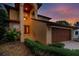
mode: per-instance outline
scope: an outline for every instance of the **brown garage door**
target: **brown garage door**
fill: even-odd
[[[71,39],[71,31],[67,29],[56,28],[52,28],[52,42],[57,42],[66,41]]]

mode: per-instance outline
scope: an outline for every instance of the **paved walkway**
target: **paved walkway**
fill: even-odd
[[[79,49],[79,42],[73,41],[63,41],[65,42],[61,42],[65,44],[65,47],[63,48],[74,49]]]

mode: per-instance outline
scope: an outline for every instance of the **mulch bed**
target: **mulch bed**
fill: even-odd
[[[32,54],[28,47],[25,46],[24,43],[18,42],[7,42],[9,43],[1,44],[0,47],[0,56],[31,56]]]

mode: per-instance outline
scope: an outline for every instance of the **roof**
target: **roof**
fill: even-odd
[[[38,15],[38,17],[42,17],[47,19],[50,20],[51,18],[46,16],[40,15]]]
[[[13,7],[7,4],[3,3],[6,8],[9,9],[7,8],[16,9],[16,11],[19,7],[18,8],[19,4],[20,3],[15,3],[16,5],[16,7]],[[38,9],[41,7],[42,3],[37,3]]]
[[[37,3],[38,7],[38,10],[42,5],[42,3]]]
[[[56,26],[68,28],[73,29],[79,29],[79,27],[75,26],[70,26],[58,24],[54,22],[42,20],[36,19],[32,19],[34,20],[46,23],[47,25],[51,27],[52,26]]]
[[[4,5],[6,9],[13,9],[18,10],[16,8],[6,4],[2,4]]]

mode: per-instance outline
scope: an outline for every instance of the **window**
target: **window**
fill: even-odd
[[[9,16],[10,20],[19,20],[19,12],[13,9],[10,9],[9,12]]]
[[[32,17],[35,18],[35,12],[33,10]]]
[[[29,34],[30,33],[29,28],[31,26],[27,25],[24,25],[24,34]]]
[[[78,31],[75,31],[75,35],[78,35]]]

